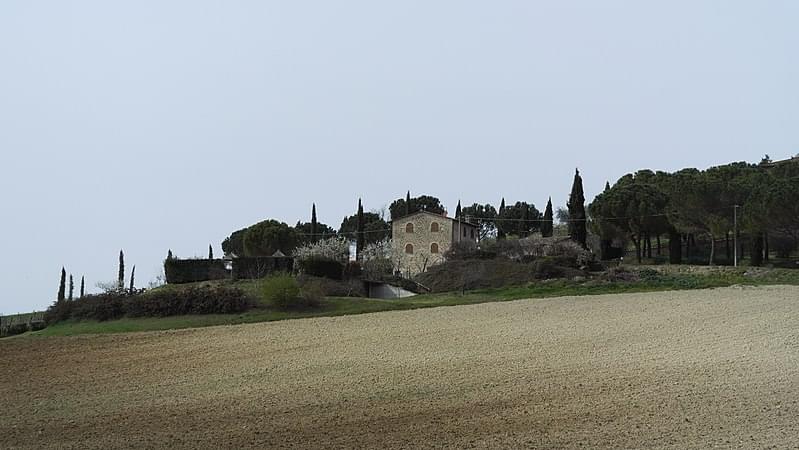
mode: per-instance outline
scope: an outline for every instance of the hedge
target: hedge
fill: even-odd
[[[227,269],[224,260],[218,259],[183,259],[169,258],[164,263],[165,272],[167,284],[176,284],[197,282],[213,280],[226,279],[230,277],[230,273]]]

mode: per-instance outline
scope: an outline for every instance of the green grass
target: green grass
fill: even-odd
[[[456,292],[421,295],[402,299],[386,300],[359,298],[330,297],[325,299],[320,307],[311,310],[283,311],[275,309],[261,301],[257,308],[241,314],[178,316],[159,318],[126,318],[104,322],[88,321],[58,323],[36,332],[28,333],[27,336],[61,336],[191,328],[218,325],[228,325],[313,317],[336,316],[395,310],[401,310],[527,299],[606,294],[630,293],[722,287],[738,284],[754,285],[783,284],[799,285],[799,270],[777,269],[765,271],[754,276],[745,274],[747,269],[729,269],[699,273],[688,273],[672,268],[663,270],[644,269],[641,280],[632,282],[613,282],[594,280],[580,282],[564,280],[545,281],[523,286],[468,291],[464,293]],[[242,281],[234,284],[256,299],[260,298],[259,281]],[[183,286],[163,286],[164,290],[183,289]]]

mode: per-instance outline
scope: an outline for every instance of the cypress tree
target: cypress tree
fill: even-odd
[[[132,268],[130,282],[130,283],[129,291],[132,295],[134,291],[135,268],[136,268],[135,264]]]
[[[611,188],[608,181],[606,181],[606,183],[604,191],[605,192],[609,191]]]
[[[406,195],[405,210],[405,214],[406,216],[410,214],[411,210],[411,201],[410,192],[408,191]]]
[[[315,203],[313,203],[312,206],[311,229],[311,241],[315,243],[318,239],[317,238],[318,227]]]
[[[547,204],[544,215],[541,230],[542,237],[551,237],[553,234],[553,210],[552,206],[551,197],[550,197]]]
[[[461,217],[461,203],[459,199],[455,213],[455,217],[456,219],[460,219]]]
[[[209,244],[209,248],[208,259],[210,260],[214,259],[213,251],[212,246],[213,245]]]
[[[69,276],[69,289],[68,300],[72,301],[74,298],[74,283],[73,276],[71,273]]]
[[[167,260],[169,260],[173,259],[173,254],[170,248],[168,251],[167,258]]]
[[[85,281],[84,276],[81,277],[80,294],[80,298],[83,298],[85,294]]]
[[[119,256],[118,279],[118,287],[121,291],[124,287],[124,254],[122,250],[120,250]]]
[[[364,221],[362,203],[360,198],[359,198],[357,214],[357,222],[356,245],[356,260],[360,261],[365,242],[364,241]]]
[[[65,300],[66,296],[66,273],[65,268],[62,267],[59,288],[57,296],[57,301],[61,302]]]
[[[503,221],[505,213],[505,200],[503,196],[498,212],[496,225],[497,233],[497,240],[505,239],[506,235],[505,228]]]
[[[569,213],[569,234],[572,239],[584,248],[586,248],[587,234],[586,214],[584,204],[585,200],[583,191],[582,180],[578,170],[576,168],[572,189],[567,206]]]

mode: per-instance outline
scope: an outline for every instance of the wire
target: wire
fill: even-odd
[[[614,220],[637,219],[674,216],[680,216],[679,212],[674,211],[672,212],[635,216],[625,216],[607,217],[601,216],[576,219],[571,219],[558,220],[559,223],[597,221],[609,221]],[[491,218],[471,217],[471,220],[479,222],[477,223],[462,221],[468,225],[479,226],[483,223],[511,222],[516,223],[544,223],[550,221],[543,219],[526,219],[504,218],[497,217]],[[338,236],[356,236],[360,232],[354,231],[349,231],[345,232],[325,233],[296,233],[301,236],[333,237]],[[392,228],[386,228],[375,230],[365,230],[361,233],[367,234],[386,233],[392,231]],[[736,208],[734,204],[711,209],[707,209],[703,211],[719,211]],[[458,220],[450,217],[442,216],[442,218],[453,220]],[[402,220],[400,218],[393,221]],[[552,220],[553,224],[556,221]]]

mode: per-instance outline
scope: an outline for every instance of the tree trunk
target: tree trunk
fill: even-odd
[[[652,249],[651,238],[649,232],[647,232],[646,235],[646,257],[648,258],[652,258]]]
[[[764,232],[763,245],[764,246],[763,259],[765,261],[769,261],[769,252],[770,254],[769,243],[768,232]]]
[[[744,253],[745,246],[741,235],[739,230],[737,235],[737,239],[739,250],[738,254],[738,258],[739,262],[744,258]]]
[[[728,262],[732,259],[731,255],[730,238],[730,234],[728,230],[725,234],[725,241],[726,259]]]
[[[656,238],[657,242],[657,256],[662,256],[661,251],[661,236],[659,233]]]
[[[680,264],[682,257],[682,243],[681,234],[675,230],[671,230],[669,233],[669,260],[670,264]]]
[[[691,251],[690,244],[690,235],[685,233],[684,237],[686,246],[686,259],[689,264],[690,262]]]
[[[714,265],[715,249],[715,240],[713,235],[711,233],[710,238],[711,247],[710,250],[709,265],[712,266]]]
[[[756,267],[762,265],[763,255],[763,238],[762,233],[753,233],[751,240],[752,247],[751,251],[750,264]]]
[[[642,261],[642,259],[641,238],[639,237],[634,237],[633,240],[636,249],[636,253],[637,261],[640,264]]]

